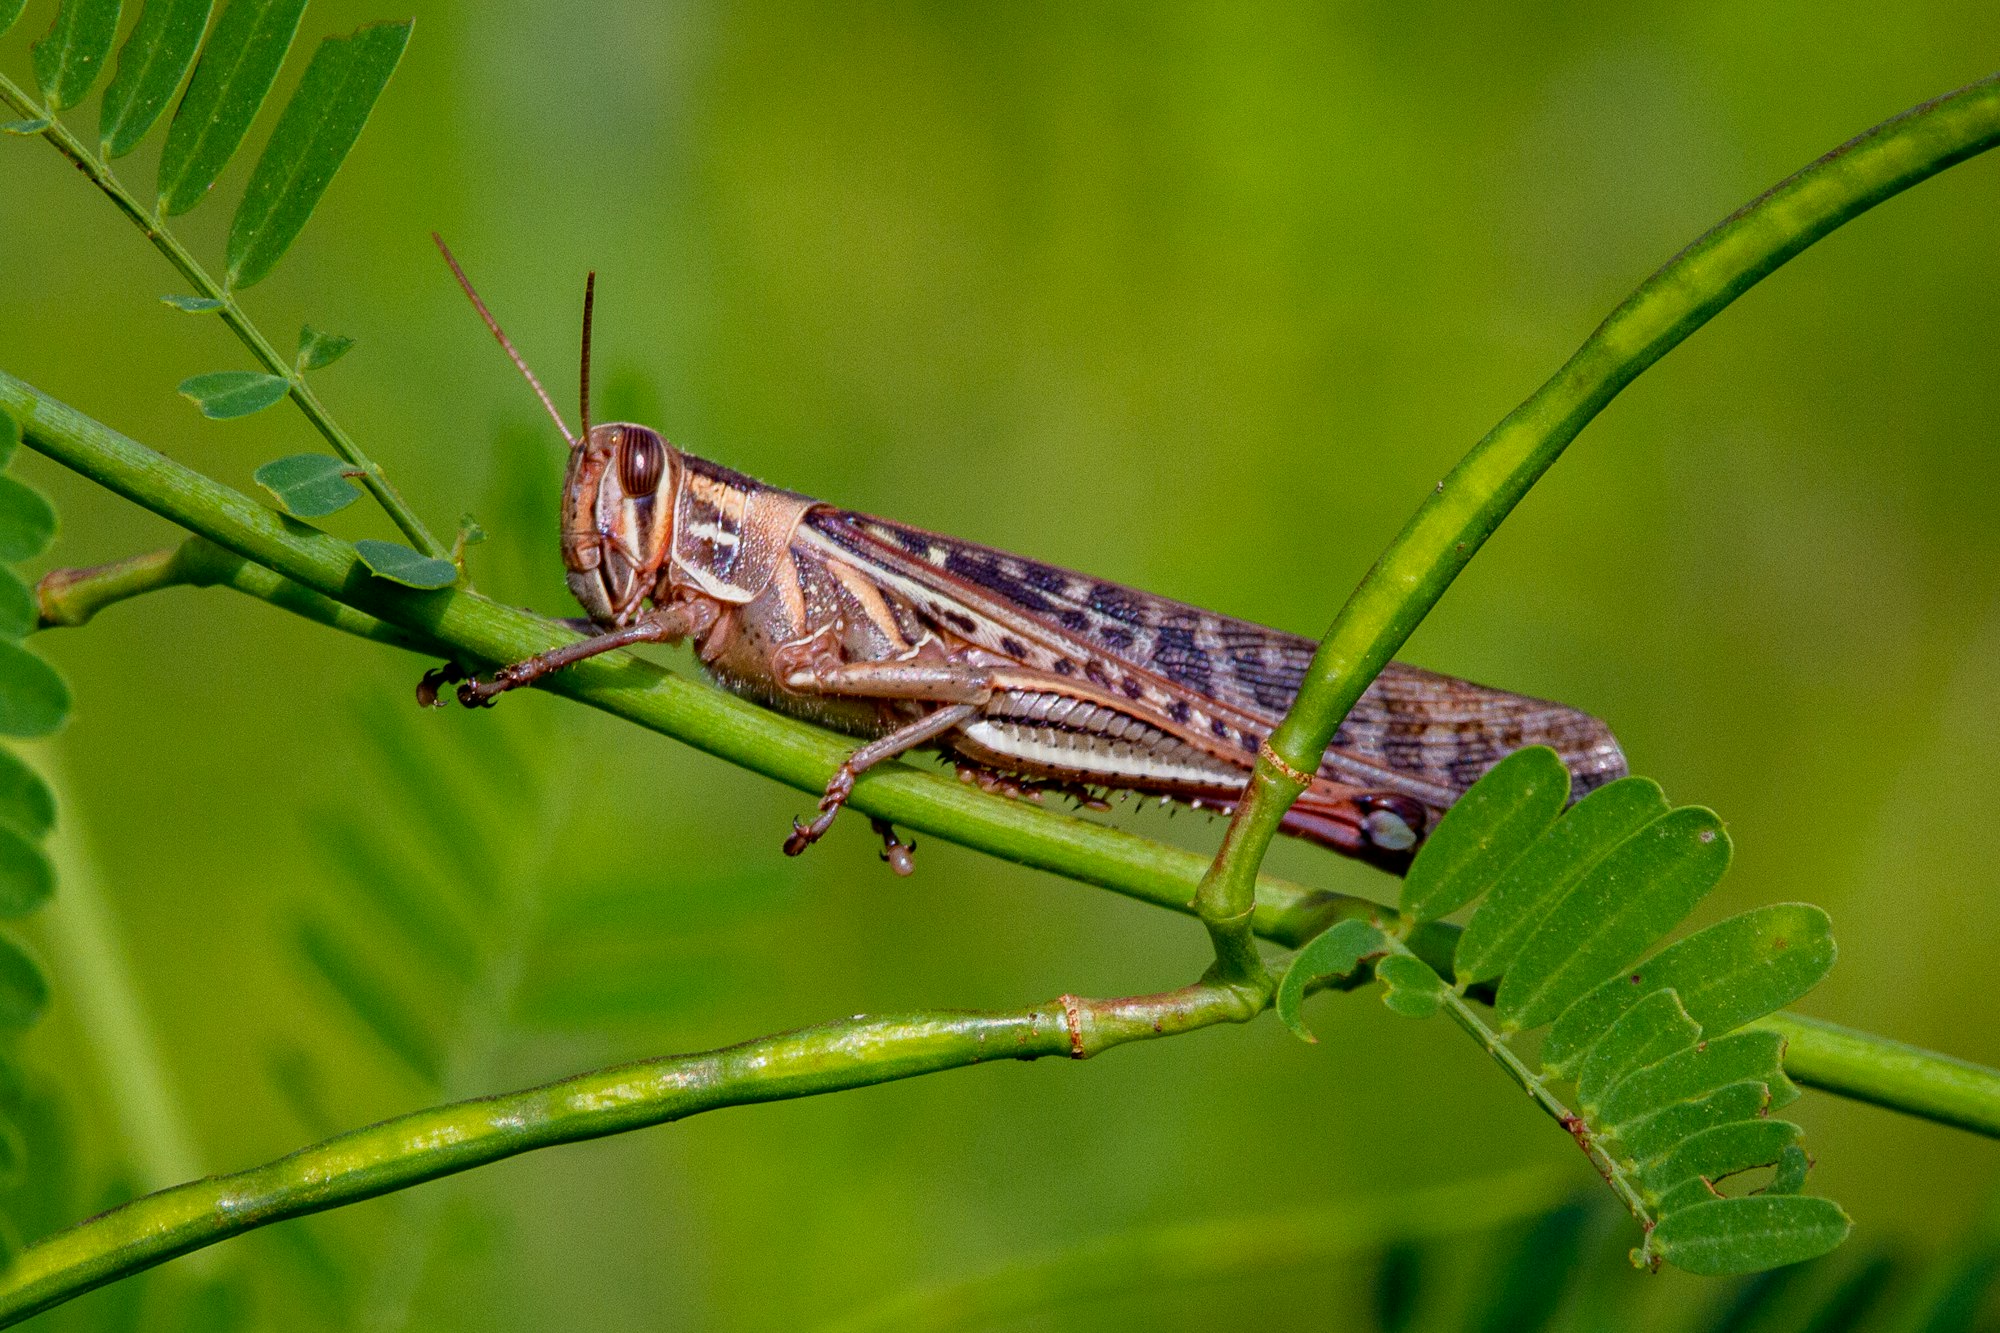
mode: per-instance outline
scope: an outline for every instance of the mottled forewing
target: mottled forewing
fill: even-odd
[[[815,529],[858,556],[955,592],[983,622],[955,627],[965,633],[997,620],[1018,636],[1058,641],[1101,657],[1118,670],[1143,672],[1221,708],[1265,733],[1279,722],[1295,697],[1316,648],[1314,641],[966,541],[853,512],[822,508],[806,519]],[[1625,773],[1624,759],[1605,724],[1574,709],[1392,662],[1370,687],[1337,734],[1322,771],[1345,784],[1402,790],[1433,805],[1447,804],[1500,758],[1525,745],[1546,744],[1558,751],[1573,772],[1577,795]]]

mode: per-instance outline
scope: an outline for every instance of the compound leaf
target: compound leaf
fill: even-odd
[[[171,123],[159,165],[157,206],[166,216],[187,212],[204,198],[242,142],[255,115],[267,97],[299,25],[306,0],[228,0]]]
[[[1559,1076],[1567,1075],[1598,1038],[1621,1014],[1655,990],[1670,987],[1705,1034],[1713,1038],[1795,1001],[1826,975],[1836,956],[1830,921],[1823,909],[1804,903],[1783,903],[1756,908],[1714,924],[1660,951],[1652,958],[1592,990],[1559,1017],[1543,1045],[1541,1059],[1544,1068]]]
[[[360,133],[408,44],[410,21],[366,25],[347,37],[329,37],[321,43],[264,149],[234,217],[227,244],[228,283],[234,288],[248,287],[266,276],[299,234]]]
[[[355,340],[348,336],[323,332],[306,325],[301,330],[296,365],[302,371],[321,369],[332,364],[346,354],[353,346]]]
[[[254,480],[270,494],[283,512],[300,519],[316,519],[338,512],[361,498],[362,492],[347,479],[349,465],[336,458],[317,454],[297,454],[271,461],[259,467],[254,474]]]
[[[99,117],[100,152],[109,160],[130,152],[156,123],[192,65],[213,7],[213,0],[147,0],[140,16],[120,52],[115,76],[104,94]]]
[[[0,735],[24,738],[45,736],[57,730],[66,718],[71,707],[71,695],[62,678],[42,659],[15,642],[0,639]]]
[[[32,46],[31,57],[36,81],[50,110],[58,112],[82,101],[103,70],[115,38],[122,0],[63,0],[49,32]]]
[[[1659,786],[1648,778],[1632,777],[1615,781],[1586,795],[1508,869],[1470,920],[1453,959],[1458,980],[1467,985],[1504,975],[1533,930],[1586,872],[1621,843],[1670,810]]]
[[[57,519],[52,505],[35,490],[10,477],[0,476],[0,562],[16,563],[33,558],[47,549],[56,531]]]
[[[1716,814],[1700,807],[1682,807],[1654,821],[1597,862],[1531,934],[1501,982],[1496,1006],[1505,1030],[1531,1029],[1554,1020],[1563,1010],[1614,973],[1626,967],[1691,911],[1722,877],[1730,857],[1730,843]]]
[[[1545,746],[1530,746],[1510,754],[1481,777],[1450,810],[1421,847],[1401,887],[1400,912],[1417,922],[1442,918],[1480,896],[1557,820],[1569,798],[1570,774],[1555,751]]]
[[[1698,1024],[1687,1014],[1675,991],[1655,990],[1644,1001],[1632,1007],[1593,1045],[1577,1078],[1579,1104],[1586,1117],[1594,1117],[1604,1093],[1629,1074],[1695,1045],[1702,1033]]]
[[[178,392],[194,401],[204,416],[216,420],[234,419],[263,410],[282,400],[290,392],[290,382],[283,377],[255,371],[222,371],[189,377],[178,386]]]
[[[1851,1222],[1837,1204],[1818,1196],[1768,1195],[1715,1199],[1676,1211],[1662,1218],[1651,1236],[1652,1247],[1675,1266],[1700,1275],[1721,1275],[1759,1271],[1812,1259],[1837,1247],[1851,1231]]]
[[[377,576],[412,588],[432,590],[448,587],[457,580],[458,569],[451,561],[426,556],[403,544],[370,539],[355,542],[356,553],[371,572]]]
[[[1302,1020],[1301,1008],[1309,984],[1349,975],[1368,957],[1382,954],[1388,947],[1386,937],[1370,922],[1352,918],[1338,922],[1308,942],[1296,955],[1279,984],[1274,1003],[1279,1017],[1296,1036],[1309,1043],[1318,1041]]]

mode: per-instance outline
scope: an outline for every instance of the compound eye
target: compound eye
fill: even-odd
[[[620,483],[629,496],[651,496],[658,488],[666,467],[666,450],[662,441],[650,431],[627,429],[621,433],[618,458]]]

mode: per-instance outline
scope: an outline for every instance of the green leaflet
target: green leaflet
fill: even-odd
[[[344,335],[325,333],[307,325],[301,328],[296,365],[301,372],[320,369],[332,364],[352,349],[355,340]]]
[[[49,994],[47,981],[41,968],[20,942],[10,934],[0,931],[0,1030],[16,1031],[32,1026],[45,1010]]]
[[[20,444],[20,431],[19,424],[9,412],[0,408],[0,467],[9,462]]]
[[[1747,1080],[1721,1088],[1697,1100],[1677,1103],[1653,1115],[1622,1127],[1619,1141],[1643,1173],[1655,1159],[1665,1157],[1684,1140],[1710,1127],[1761,1117],[1770,1107],[1771,1090],[1763,1080]]]
[[[1377,964],[1376,976],[1383,986],[1382,1001],[1391,1011],[1410,1018],[1427,1018],[1436,1014],[1443,1005],[1446,989],[1443,982],[1431,968],[1411,954],[1392,954]]]
[[[375,576],[418,589],[433,590],[448,587],[457,580],[458,568],[449,560],[427,557],[403,544],[370,539],[355,542],[356,554]]]
[[[0,638],[19,639],[36,629],[39,613],[34,594],[14,571],[0,567]]]
[[[1719,1181],[1737,1173],[1778,1163],[1803,1134],[1798,1126],[1789,1122],[1765,1118],[1716,1126],[1690,1137],[1644,1175],[1645,1187],[1657,1196],[1691,1180]]]
[[[1851,1229],[1851,1222],[1839,1206],[1828,1199],[1798,1195],[1760,1196],[1712,1200],[1669,1214],[1660,1221],[1651,1238],[1654,1247],[1670,1262],[1687,1271],[1707,1276],[1759,1271],[1816,1257],[1840,1245]]]
[[[1836,956],[1830,921],[1822,909],[1808,904],[1786,903],[1757,908],[1719,922],[1662,950],[1658,955],[1592,990],[1559,1017],[1541,1048],[1542,1065],[1557,1075],[1568,1075],[1598,1036],[1632,1005],[1656,988],[1674,988],[1691,1016],[1711,1038],[1794,1002],[1826,975]]]
[[[1294,1035],[1311,1044],[1318,1040],[1302,1020],[1301,1009],[1309,984],[1352,974],[1364,959],[1383,953],[1389,947],[1385,935],[1371,923],[1357,919],[1342,920],[1308,942],[1294,958],[1280,982],[1275,998],[1276,1012]]]
[[[0,476],[0,562],[15,563],[31,559],[45,551],[53,538],[57,524],[55,511],[48,501],[36,491],[10,477]]]
[[[1577,1079],[1579,1110],[1593,1119],[1603,1095],[1629,1074],[1694,1045],[1702,1033],[1673,990],[1657,990],[1629,1009],[1592,1048]]]
[[[18,917],[33,911],[47,901],[54,888],[54,875],[50,863],[37,846],[21,833],[10,827],[0,826],[0,917]]]
[[[1782,1072],[1783,1037],[1773,1031],[1748,1030],[1696,1045],[1636,1071],[1610,1089],[1595,1120],[1616,1138],[1626,1126],[1702,1097],[1731,1084],[1749,1080],[1761,1081],[1770,1091],[1769,1109],[1777,1109],[1797,1099],[1798,1090]]]
[[[49,32],[32,46],[31,56],[36,82],[50,110],[61,111],[82,101],[101,73],[115,38],[122,0],[63,0]]]
[[[194,401],[204,416],[216,420],[232,419],[252,414],[274,405],[286,397],[290,390],[290,382],[282,377],[254,371],[222,371],[193,376],[178,385],[178,392]]]
[[[160,211],[168,216],[186,212],[203,199],[241,143],[270,90],[298,27],[306,0],[228,0],[172,121],[160,161],[157,191]]]
[[[1630,777],[1613,782],[1587,795],[1557,821],[1552,830],[1509,867],[1470,921],[1455,954],[1456,977],[1464,985],[1502,976],[1541,920],[1597,862],[1632,835],[1669,811],[1669,804],[1657,784],[1646,778]]]
[[[233,288],[248,287],[264,278],[298,235],[358,137],[408,44],[410,21],[367,25],[345,38],[329,37],[322,42],[264,149],[233,220],[227,244],[228,284]]]
[[[360,499],[362,492],[345,476],[350,467],[341,460],[326,455],[300,454],[277,459],[260,466],[254,473],[254,481],[272,495],[280,509],[293,517],[310,520],[336,513]]]
[[[1495,765],[1451,808],[1422,846],[1401,886],[1400,913],[1413,921],[1440,919],[1480,896],[1555,822],[1568,800],[1570,777],[1560,758],[1547,746],[1531,746],[1514,752]]]
[[[1499,987],[1497,1007],[1504,1031],[1531,1029],[1552,1021],[1575,1000],[1633,961],[1685,916],[1712,889],[1727,867],[1731,846],[1718,818],[1709,810],[1685,806],[1653,822],[1597,862],[1530,935]]]
[[[0,823],[34,839],[42,838],[54,825],[56,813],[53,795],[42,777],[10,749],[0,746]]]
[[[119,54],[116,73],[102,100],[99,122],[100,150],[105,159],[115,159],[131,151],[157,122],[194,61],[213,6],[213,0],[148,0]]]
[[[54,733],[67,717],[71,702],[68,687],[48,664],[16,642],[0,639],[0,735],[22,738],[34,738]]]
[[[0,34],[4,34],[19,18],[25,7],[26,0],[0,0]]]

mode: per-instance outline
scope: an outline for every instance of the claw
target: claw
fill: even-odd
[[[433,708],[442,706],[441,692],[445,687],[469,679],[466,671],[457,662],[449,662],[426,671],[416,686],[416,697],[420,707]]]

